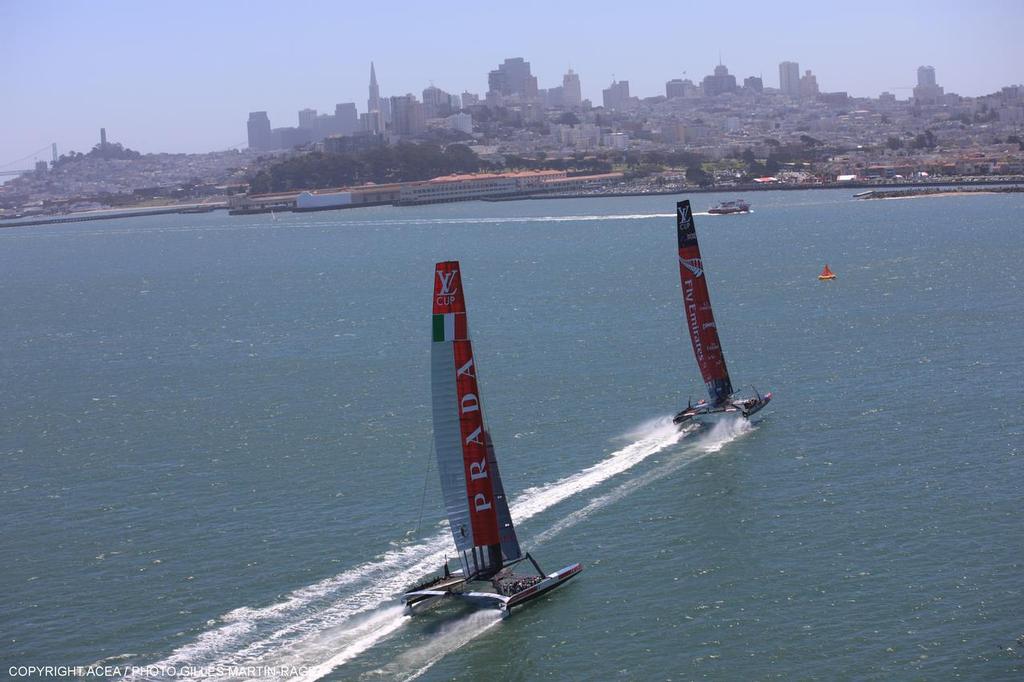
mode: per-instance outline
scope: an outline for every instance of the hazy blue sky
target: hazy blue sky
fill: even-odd
[[[904,99],[920,65],[934,65],[940,86],[963,95],[981,95],[1024,80],[1024,0],[847,2],[685,2],[526,1],[350,2],[172,1],[0,0],[0,166],[56,141],[61,152],[90,149],[104,125],[110,139],[144,152],[196,152],[244,145],[248,111],[267,110],[274,126],[297,125],[297,110],[308,106],[330,114],[337,102],[353,101],[365,112],[369,61],[374,59],[383,95],[420,94],[430,82],[450,92],[486,92],[486,74],[506,57],[521,56],[529,60],[542,88],[558,85],[570,64],[581,76],[584,96],[597,103],[612,77],[629,81],[634,96],[663,95],[665,81],[675,77],[702,78],[721,60],[739,78],[761,74],[766,86],[778,87],[778,62],[790,59],[815,72],[821,89],[874,97],[886,89]]]

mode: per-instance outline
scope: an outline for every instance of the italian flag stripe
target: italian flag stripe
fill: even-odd
[[[433,314],[432,333],[432,338],[434,342],[441,342],[467,338],[466,317],[465,313],[442,313],[444,314]]]

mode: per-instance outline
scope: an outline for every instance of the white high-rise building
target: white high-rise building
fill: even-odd
[[[563,106],[570,108],[579,108],[582,104],[581,86],[579,76],[570,68],[568,72],[563,76],[562,95],[562,100]]]
[[[935,70],[933,66],[919,66],[917,72],[917,86],[913,88],[913,97],[916,103],[923,104],[937,104],[944,95],[944,89],[936,84]]]
[[[780,84],[780,91],[785,95],[795,98],[800,96],[800,83],[799,63],[786,61],[779,64]]]

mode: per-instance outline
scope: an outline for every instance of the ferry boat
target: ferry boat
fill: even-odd
[[[739,200],[722,202],[709,209],[708,213],[716,215],[723,215],[739,213],[750,213],[750,206],[744,200],[740,199]]]

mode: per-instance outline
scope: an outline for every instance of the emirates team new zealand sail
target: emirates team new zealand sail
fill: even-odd
[[[692,419],[704,421],[725,415],[736,414],[748,417],[759,411],[771,400],[772,393],[761,395],[755,390],[755,396],[744,398],[735,396],[721,347],[712,311],[706,279],[689,200],[677,202],[678,255],[686,322],[696,359],[709,394],[709,399],[688,406],[674,417],[675,424],[683,424]]]
[[[446,561],[442,575],[406,592],[403,599],[409,607],[419,608],[442,597],[455,596],[510,612],[512,607],[530,600],[564,583],[583,569],[577,562],[547,576],[530,554],[522,554],[512,521],[490,436],[485,424],[478,382],[478,373],[468,332],[466,308],[458,261],[447,261],[435,265],[431,365],[434,440],[442,491],[452,534],[462,568],[451,572]],[[515,574],[511,567],[528,561],[538,574]]]

